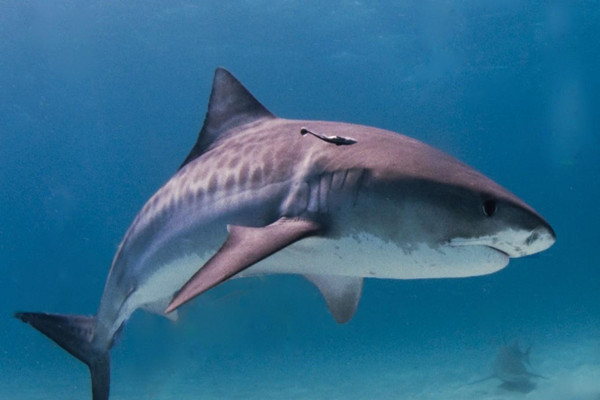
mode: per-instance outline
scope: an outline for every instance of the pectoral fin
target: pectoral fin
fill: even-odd
[[[294,219],[283,217],[272,224],[262,227],[228,226],[229,237],[220,249],[181,289],[173,298],[164,312],[169,313],[196,296],[206,291],[283,248],[305,237],[317,234],[321,227],[316,222],[303,219]]]
[[[355,313],[359,303],[361,296],[363,284],[363,277],[322,275],[307,275],[304,276],[314,284],[315,284],[323,296],[326,302],[330,312],[338,323],[345,323],[349,321]]]

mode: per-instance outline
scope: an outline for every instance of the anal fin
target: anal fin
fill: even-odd
[[[228,226],[229,234],[228,238],[220,249],[199,271],[195,273],[174,297],[164,312],[170,313],[186,302],[278,251],[303,238],[317,234],[321,228],[320,224],[307,219],[282,217],[270,225],[259,227]]]
[[[356,311],[362,294],[363,281],[363,277],[308,274],[305,277],[311,282],[316,285],[326,301],[329,310],[337,323],[346,323],[352,318]]]

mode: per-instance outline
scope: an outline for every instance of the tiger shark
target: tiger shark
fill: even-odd
[[[88,316],[19,312],[14,315],[37,329],[90,367],[93,400],[109,399],[110,348],[127,320],[138,307],[174,319],[178,307],[229,278],[268,274],[303,274],[319,288],[336,322],[344,323],[354,315],[362,292],[363,278],[410,279],[465,277],[492,273],[508,265],[509,259],[541,252],[555,243],[555,233],[547,222],[531,207],[492,180],[454,158],[419,141],[393,132],[349,123],[282,119],[269,112],[230,72],[220,68],[216,70],[205,121],[194,147],[173,177],[147,201],[127,231],[113,259],[96,316]]]

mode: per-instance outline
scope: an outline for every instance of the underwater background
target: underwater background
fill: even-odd
[[[514,260],[496,274],[474,278],[405,281],[367,280],[357,314],[347,325],[336,325],[316,288],[299,276],[272,276],[234,280],[214,289],[182,308],[178,323],[141,311],[134,314],[112,352],[112,399],[600,399],[600,3],[596,1],[339,1],[82,1],[0,1],[0,399],[91,399],[87,367],[12,316],[17,310],[94,314],[115,251],[127,228],[146,200],[173,174],[191,149],[204,118],[215,67],[226,66],[271,111],[281,117],[355,122],[401,132],[446,151],[485,173],[533,206],[551,223],[557,234],[557,244],[541,254]],[[468,384],[490,375],[497,350],[517,339],[523,348],[531,347],[530,370],[543,376],[530,391],[509,391],[496,380]]]

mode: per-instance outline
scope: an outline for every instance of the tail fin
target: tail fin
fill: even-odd
[[[37,313],[17,312],[15,317],[32,326],[52,340],[75,357],[82,361],[88,366],[91,376],[93,400],[108,400],[109,396],[110,376],[110,365],[109,348],[99,349],[91,345],[96,324],[96,318],[84,316]]]

